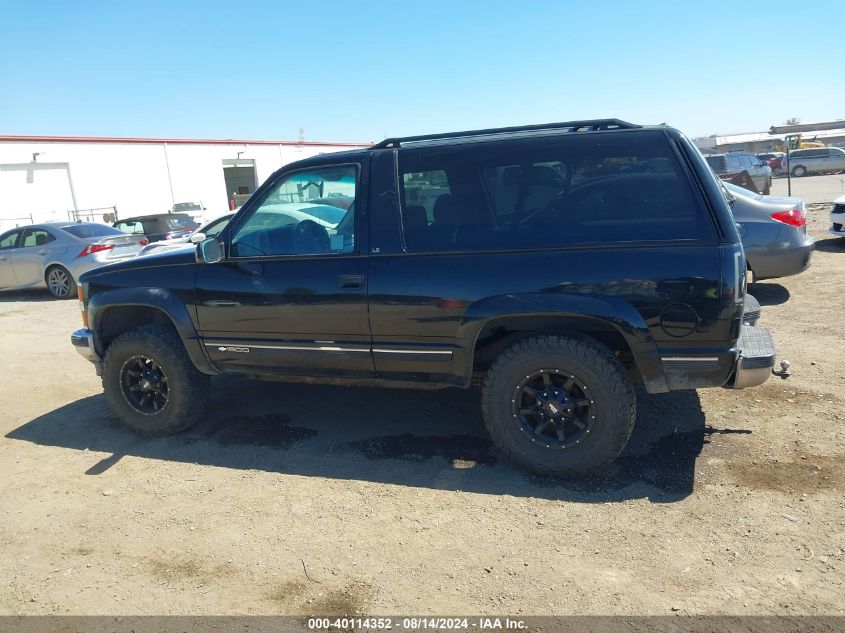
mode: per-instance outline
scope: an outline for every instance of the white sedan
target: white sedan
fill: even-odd
[[[835,200],[832,207],[831,216],[832,225],[828,232],[841,237],[845,237],[845,196],[841,196]]]

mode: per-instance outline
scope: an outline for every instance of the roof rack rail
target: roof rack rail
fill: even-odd
[[[615,119],[604,119],[586,120],[530,125],[474,130],[457,132],[388,138],[374,145],[369,149],[380,149],[400,147],[402,143],[441,139],[445,139],[489,135],[528,131],[565,129],[571,132],[592,131],[639,128],[641,126],[613,118]]]

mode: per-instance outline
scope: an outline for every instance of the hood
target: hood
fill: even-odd
[[[832,204],[836,204],[845,205],[845,195],[842,195],[834,200]]]
[[[178,249],[168,249],[146,255],[125,260],[93,269],[80,277],[80,282],[85,283],[96,278],[113,273],[118,272],[163,266],[168,266],[192,264],[196,264],[195,248],[182,248]]]

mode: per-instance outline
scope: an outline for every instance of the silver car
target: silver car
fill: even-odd
[[[806,212],[803,199],[794,197],[781,197],[761,195],[730,183],[723,183],[742,242],[753,281],[782,277],[798,274],[809,267],[814,246],[814,239],[806,232]]]
[[[845,170],[845,150],[837,147],[826,147],[824,148],[815,148],[799,149],[791,151],[786,161],[786,167],[793,177],[801,177],[806,175],[838,173]]]
[[[103,265],[135,256],[148,242],[143,235],[127,235],[112,227],[103,224],[76,222],[52,222],[15,228],[0,235],[0,289],[39,287],[46,286],[56,298],[76,297],[76,281],[82,273]]]

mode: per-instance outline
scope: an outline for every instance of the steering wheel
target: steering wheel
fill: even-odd
[[[296,225],[293,235],[294,246],[295,252],[299,254],[324,253],[330,251],[330,239],[326,228],[314,221],[310,220],[302,220]]]

